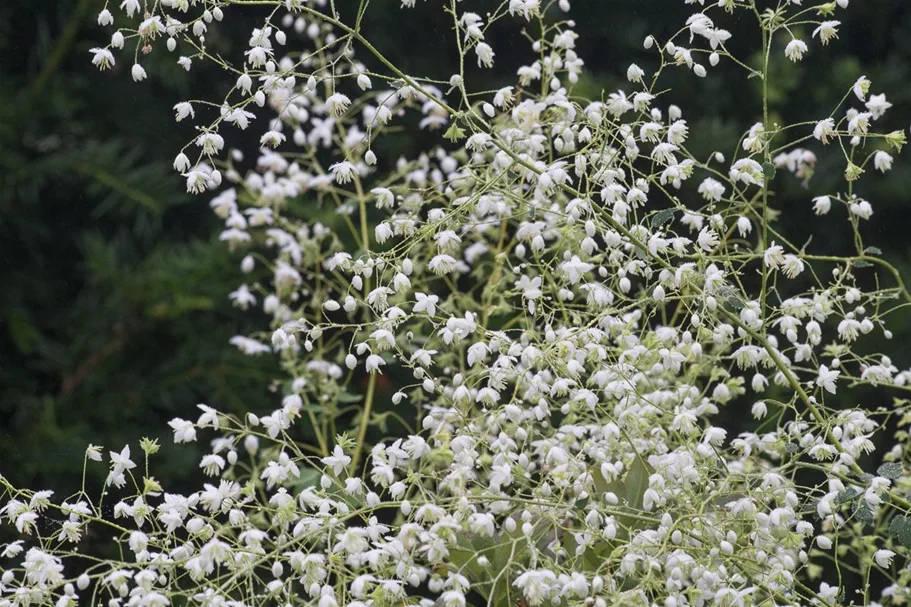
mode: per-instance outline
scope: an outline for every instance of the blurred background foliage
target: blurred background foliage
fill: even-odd
[[[175,65],[176,56],[157,49],[143,61],[151,77],[140,85],[130,81],[128,56],[119,56],[114,74],[96,72],[87,49],[105,44],[109,34],[94,23],[104,0],[3,0],[0,4],[0,182],[0,470],[19,486],[56,488],[62,494],[78,488],[84,448],[90,442],[114,449],[147,435],[171,443],[166,422],[176,416],[195,418],[198,401],[236,412],[269,410],[278,400],[267,388],[278,367],[272,357],[245,358],[226,343],[231,336],[263,328],[264,316],[234,311],[226,295],[242,281],[237,268],[242,253],[231,254],[217,239],[220,224],[209,211],[206,197],[189,198],[169,162],[194,133],[172,121],[172,105],[187,98],[215,98],[225,83],[218,71],[197,63],[190,75]],[[771,112],[778,122],[818,119],[842,97],[859,75],[866,74],[895,106],[885,118],[887,130],[907,127],[911,118],[911,8],[906,1],[864,0],[844,12],[841,36],[824,53],[814,41],[804,63],[794,64],[775,54]],[[690,9],[679,0],[573,0],[579,51],[588,69],[575,92],[595,98],[617,88],[627,88],[625,69],[633,61],[650,71],[656,57],[641,48],[648,31],[665,38],[680,27]],[[723,63],[726,75],[701,80],[682,70],[672,70],[664,83],[675,90],[659,104],[678,103],[690,125],[690,147],[706,158],[720,141],[734,141],[761,116],[757,81]],[[456,69],[450,26],[432,0],[403,15],[396,0],[372,1],[365,32],[384,53],[411,74],[444,77]],[[892,173],[863,180],[859,194],[872,201],[876,213],[862,230],[911,281],[911,259],[908,158],[901,158]],[[796,179],[779,172],[774,200],[785,234],[801,234],[810,222],[827,237],[814,245],[826,250],[850,236],[843,212],[820,218],[812,214],[810,197],[839,187],[843,162],[811,142],[821,159],[809,191]],[[527,43],[512,20],[509,27],[494,27],[488,36],[498,55],[495,71],[471,70],[479,86],[492,88],[512,81],[516,68],[528,59]],[[238,57],[256,20],[240,18],[235,7],[208,41],[227,57]],[[168,483],[196,468],[192,449],[164,449],[155,474]],[[758,45],[754,25],[735,22],[733,48],[746,59]],[[897,344],[911,337],[907,316],[892,318]],[[393,152],[409,155],[427,138],[399,138]],[[742,412],[728,408],[724,427],[744,428]],[[465,0],[465,10],[488,11],[492,2]],[[894,362],[905,368],[911,363],[910,355]],[[118,24],[126,17],[115,9]]]

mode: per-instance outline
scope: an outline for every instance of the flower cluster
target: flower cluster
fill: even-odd
[[[686,1],[697,10],[675,38],[644,42],[657,70],[628,66],[629,87],[592,102],[572,94],[583,68],[568,1],[510,0],[484,16],[443,2],[460,59],[460,73],[428,79],[407,75],[378,52],[361,26],[366,1],[350,25],[325,1],[160,0],[134,29],[120,28],[106,48],[93,49],[95,65],[109,67],[124,44],[186,49],[181,66],[212,60],[230,73],[234,86],[222,102],[184,101],[175,105],[176,119],[199,121],[199,134],[173,162],[191,192],[217,191],[209,205],[226,224],[220,239],[245,254],[240,270],[251,279],[229,295],[240,309],[263,309],[273,321],[268,331],[231,340],[244,353],[278,355],[288,376],[275,403],[239,419],[202,405],[199,419],[171,421],[175,443],[195,442],[203,431],[214,434],[199,467],[212,481],[191,494],[169,493],[135,463],[129,445],[111,454],[104,499],[117,501],[110,516],[85,493],[61,501],[2,482],[8,496],[0,515],[24,537],[4,547],[0,607],[106,601],[110,607],[309,605],[345,607],[504,605],[827,605],[856,600],[826,568],[841,566],[889,580],[877,601],[898,605],[911,595],[911,570],[892,566],[911,546],[911,509],[904,427],[911,422],[911,402],[897,398],[891,408],[833,407],[832,397],[868,385],[897,395],[911,388],[911,369],[901,370],[887,354],[864,351],[862,336],[876,331],[891,338],[885,321],[911,300],[899,273],[864,242],[861,227],[875,212],[858,181],[871,165],[886,172],[906,140],[902,131],[878,132],[890,105],[865,77],[815,124],[773,125],[765,98],[757,106],[758,122],[706,160],[690,153],[685,113],[661,94],[661,74],[679,66],[700,78],[727,61],[765,80],[774,77],[768,61],[758,70],[729,53],[725,20],[755,19],[766,48],[796,62],[836,40],[843,0],[806,6],[794,0],[763,13],[752,0]],[[792,176],[811,188],[817,155],[831,152],[844,167],[843,191],[820,193],[807,202],[817,214],[841,212],[854,237],[837,256],[790,240],[776,228],[773,185]],[[498,90],[472,90],[471,72],[495,67],[496,53],[484,33],[495,22],[524,24],[533,18],[542,24],[525,65]],[[234,66],[206,49],[207,31],[248,3],[273,7]],[[438,144],[413,158],[383,159],[383,139],[417,129],[432,131]],[[121,557],[80,561],[74,556],[89,527],[112,531]],[[723,409],[749,409],[758,429],[734,435],[715,421]],[[233,129],[262,131],[254,162],[226,145]],[[875,475],[860,466],[880,443],[885,420],[899,420],[896,445],[879,453]],[[392,414],[376,415],[380,377],[391,385]],[[140,13],[138,0],[124,0],[117,21]],[[371,428],[401,428],[370,445]],[[100,448],[90,447],[85,465],[102,459]],[[148,440],[141,447],[147,461],[158,448]],[[104,10],[98,23],[112,26],[116,17]],[[61,519],[51,535],[39,523]]]

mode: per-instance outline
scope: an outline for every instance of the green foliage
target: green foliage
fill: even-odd
[[[106,441],[106,445],[135,441],[147,431],[161,432],[165,458],[179,456],[168,449],[167,420],[175,416],[194,416],[196,402],[212,402],[239,412],[269,397],[261,392],[270,359],[248,360],[227,345],[229,337],[247,331],[252,321],[231,308],[226,294],[237,287],[236,259],[216,240],[217,228],[204,202],[189,197],[167,161],[182,144],[184,132],[158,130],[184,83],[176,78],[167,94],[155,90],[139,98],[124,79],[101,76],[86,59],[87,41],[103,35],[90,25],[104,2],[83,0],[77,3],[3,3],[0,12],[0,53],[20,60],[0,62],[4,86],[0,93],[0,282],[0,347],[4,356],[0,368],[0,457],[6,473],[18,482],[55,485],[65,492],[78,482],[86,443]]]
[[[889,529],[890,533],[899,543],[907,548],[911,548],[911,518],[900,515],[893,518],[890,524]]]
[[[902,467],[901,463],[893,462],[895,463],[886,463],[881,465],[877,470],[877,475],[893,480],[898,479],[901,475],[902,471]]]

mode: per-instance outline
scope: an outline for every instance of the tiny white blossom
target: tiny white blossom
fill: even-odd
[[[824,388],[827,392],[836,393],[836,385],[835,383],[840,374],[840,371],[832,369],[831,370],[825,365],[820,365],[818,372],[818,376],[815,382],[818,387]]]
[[[323,464],[332,468],[334,474],[337,476],[350,464],[352,460],[350,456],[346,455],[343,450],[338,444],[334,448],[332,455],[325,457],[321,460]]]

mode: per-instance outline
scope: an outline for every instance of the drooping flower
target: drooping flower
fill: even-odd
[[[819,37],[821,42],[825,46],[833,39],[838,38],[838,27],[842,22],[835,20],[823,21],[813,32],[813,37]]]
[[[347,110],[351,103],[349,97],[341,93],[335,93],[326,98],[326,107],[329,114],[338,117],[344,114]]]
[[[493,65],[494,52],[490,45],[484,42],[479,42],[475,48],[475,52],[477,56],[478,66],[483,67],[491,68]]]
[[[785,50],[785,54],[787,58],[794,62],[801,60],[806,52],[808,51],[808,47],[805,42],[794,37],[786,46]]]

